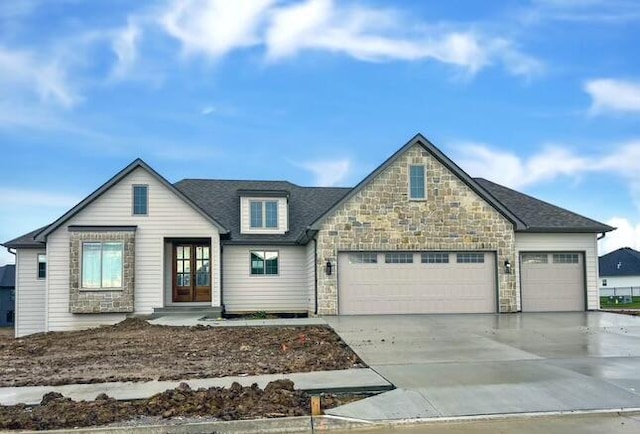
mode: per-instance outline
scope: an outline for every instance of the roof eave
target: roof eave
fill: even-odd
[[[544,233],[597,233],[610,232],[616,229],[611,227],[593,228],[586,228],[564,227],[530,227],[523,230],[516,230],[516,232]]]

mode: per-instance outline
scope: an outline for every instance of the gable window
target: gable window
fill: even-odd
[[[37,257],[37,278],[40,279],[45,279],[46,277],[46,255],[44,254],[38,254]]]
[[[425,199],[426,196],[425,191],[425,169],[423,165],[409,165],[409,198],[411,199],[418,200]]]
[[[133,185],[133,198],[132,211],[133,215],[148,215],[148,185]]]
[[[123,242],[82,242],[82,288],[89,289],[118,288],[122,288],[123,262]]]
[[[251,271],[251,275],[277,275],[279,271],[278,256],[278,251],[250,251]]]
[[[270,229],[274,228],[278,228],[278,201],[250,201],[250,227],[253,229],[266,228]]]

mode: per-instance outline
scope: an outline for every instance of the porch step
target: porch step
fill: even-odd
[[[169,306],[171,307],[155,308],[151,316],[151,320],[162,316],[175,315],[189,315],[196,314],[208,318],[220,318],[222,315],[222,311],[221,307],[203,306]]]

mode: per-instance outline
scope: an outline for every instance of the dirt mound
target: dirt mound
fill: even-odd
[[[289,380],[280,380],[269,383],[263,391],[255,384],[249,387],[244,387],[234,382],[230,388],[214,388],[193,390],[185,382],[175,389],[168,390],[144,400],[132,401],[118,401],[103,394],[99,395],[95,401],[74,401],[54,392],[44,395],[40,406],[29,407],[22,404],[14,406],[0,406],[0,429],[14,429],[41,430],[96,426],[128,421],[138,418],[155,417],[164,418],[206,416],[222,420],[230,420],[295,416],[309,415],[310,397],[304,391],[294,390],[294,383]],[[323,403],[323,408],[330,408],[345,401],[330,395]]]
[[[144,319],[132,317],[133,318],[128,318],[114,325],[108,327],[114,330],[119,331],[139,330],[146,329],[152,327],[150,323]]]

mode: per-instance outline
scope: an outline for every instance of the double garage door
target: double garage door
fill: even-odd
[[[493,313],[497,311],[495,278],[496,273],[495,254],[490,252],[344,252],[338,254],[338,274],[339,312],[346,315],[361,314],[451,313]]]
[[[520,253],[521,281],[521,311],[526,312],[573,311],[585,311],[584,255],[580,253],[542,252]]]

